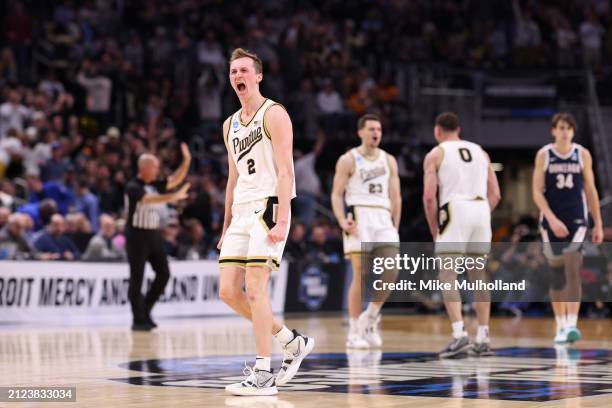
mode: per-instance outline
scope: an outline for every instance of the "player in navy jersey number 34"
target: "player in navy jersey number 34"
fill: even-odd
[[[576,122],[573,116],[567,113],[558,113],[552,117],[552,134],[555,142],[542,147],[537,153],[533,177],[533,198],[541,213],[540,224],[544,253],[548,260],[551,273],[550,280],[550,295],[557,326],[554,342],[559,344],[576,342],[580,337],[580,332],[577,327],[578,312],[580,307],[581,293],[580,269],[582,264],[582,245],[585,239],[588,227],[588,211],[590,210],[594,223],[592,234],[592,242],[599,245],[603,240],[603,230],[598,193],[595,185],[591,154],[582,146],[572,142],[576,128]]]

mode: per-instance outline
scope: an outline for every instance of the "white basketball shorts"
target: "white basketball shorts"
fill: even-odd
[[[439,234],[436,240],[436,253],[459,254],[485,254],[490,252],[492,234],[491,227],[491,213],[488,201],[484,200],[460,200],[449,202],[439,208],[438,215]]]
[[[347,214],[351,214],[357,226],[357,233],[349,235],[343,232],[343,243],[345,258],[355,254],[360,254],[362,251],[362,243],[399,243],[399,235],[392,221],[391,213],[388,209],[381,207],[355,206],[349,206],[347,210]],[[372,244],[372,248],[377,246]]]
[[[272,270],[278,270],[289,231],[290,220],[284,240],[273,244],[267,237],[268,232],[275,226],[278,203],[277,197],[270,197],[266,199],[232,205],[232,220],[225,234],[220,253],[219,261],[220,267],[228,265],[243,266],[268,266]]]

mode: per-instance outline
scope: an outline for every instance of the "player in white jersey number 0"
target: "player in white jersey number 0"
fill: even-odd
[[[488,254],[492,237],[491,226],[491,212],[497,205],[501,198],[498,182],[487,154],[479,145],[460,139],[460,128],[458,115],[450,112],[438,114],[435,122],[434,135],[439,144],[428,153],[424,161],[424,188],[423,197],[424,207],[430,231],[436,243],[435,252],[443,257],[459,257],[482,256]],[[467,332],[465,331],[461,311],[461,300],[458,291],[454,289],[443,292],[445,306],[451,322],[453,339],[440,354],[440,358],[457,357],[470,353],[479,356],[484,356],[492,354],[489,335],[490,293],[486,291],[475,291],[474,295],[478,329],[474,344],[470,344]],[[457,278],[456,270],[442,268],[439,272],[439,280],[453,285]],[[486,270],[482,267],[466,271],[470,280],[487,280]]]

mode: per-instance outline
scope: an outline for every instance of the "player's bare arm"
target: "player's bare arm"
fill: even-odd
[[[224,239],[225,233],[231,222],[232,216],[233,193],[237,182],[238,172],[229,149],[227,149],[228,159],[228,178],[226,188],[224,220],[221,237],[216,247],[220,250]],[[230,118],[227,118],[223,125],[224,144],[225,142],[227,147],[227,142],[225,136],[229,130]]]
[[[276,225],[268,232],[268,238],[273,242],[279,242],[284,240],[289,226],[290,202],[295,178],[293,167],[293,137],[292,124],[289,116],[285,109],[278,105],[274,105],[265,113],[264,120],[270,135],[274,153],[274,158],[277,170],[278,184],[278,195],[279,205],[277,214]]]
[[[535,163],[532,180],[532,193],[534,201],[536,205],[548,222],[555,236],[561,238],[569,236],[569,230],[562,221],[560,221],[552,211],[544,195],[545,183],[545,167],[545,156],[546,152],[544,149],[540,149],[537,153]]]
[[[499,203],[501,199],[501,194],[498,181],[494,170],[491,164],[490,159],[488,154],[483,150],[487,159],[489,163],[488,169],[487,184],[487,198],[491,211],[495,209]]]
[[[344,194],[353,166],[353,159],[348,151],[338,159],[334,176],[331,197],[332,210],[341,228],[348,234],[354,234],[356,231],[356,225],[353,219],[346,219],[344,203]]]
[[[179,186],[183,182],[185,178],[188,173],[191,162],[192,157],[187,144],[185,143],[181,143],[181,150],[183,159],[181,164],[177,170],[167,178],[167,189],[171,190]]]
[[[399,174],[397,162],[395,158],[391,155],[387,155],[390,170],[389,191],[392,218],[395,228],[399,230],[400,220],[401,220],[402,206],[401,191]]]
[[[603,242],[603,225],[600,207],[599,195],[595,183],[594,174],[592,166],[592,157],[590,153],[587,149],[583,148],[582,149],[581,153],[583,165],[583,171],[584,189],[590,213],[594,221],[594,225],[592,233],[592,243],[599,244]]]
[[[436,239],[438,235],[437,208],[438,204],[437,200],[438,182],[437,172],[443,156],[443,149],[436,147],[426,155],[424,162],[424,180],[423,203],[427,221],[430,232],[434,240]]]

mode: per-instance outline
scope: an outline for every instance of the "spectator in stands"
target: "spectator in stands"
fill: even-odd
[[[197,219],[190,219],[185,222],[185,235],[179,240],[178,259],[190,260],[207,259],[208,245],[205,238],[204,231],[200,223]]]
[[[33,222],[33,227],[34,231],[39,231],[49,223],[52,215],[58,212],[58,208],[56,202],[52,199],[48,198],[38,202],[33,202],[22,205],[17,210],[17,212],[27,214]]]
[[[341,96],[335,88],[330,79],[325,79],[323,82],[323,87],[317,95],[317,104],[318,108],[321,113],[321,123],[325,130],[334,133],[343,125],[342,115],[344,108]]]
[[[205,140],[208,139],[210,131],[217,131],[222,119],[222,93],[226,82],[224,73],[216,70],[211,65],[203,69],[198,81],[198,90],[197,94],[199,111],[201,135]]]
[[[331,115],[338,114],[343,112],[343,106],[342,99],[340,95],[335,89],[330,79],[325,79],[323,83],[323,87],[321,91],[317,94],[317,102],[320,112],[324,115]]]
[[[30,215],[25,213],[17,213],[21,215],[21,220],[23,227],[23,232],[24,238],[28,244],[30,248],[34,248],[34,233],[35,235],[34,226],[34,222]]]
[[[312,227],[311,236],[307,243],[307,251],[310,257],[314,259],[317,259],[325,263],[338,263],[342,261],[342,247],[337,240],[328,240],[326,226],[322,225]]]
[[[316,204],[321,194],[321,185],[319,177],[315,170],[315,166],[317,157],[321,152],[325,142],[325,135],[320,132],[312,150],[308,153],[302,156],[299,152],[295,155],[295,174],[297,194],[294,204],[297,218],[305,225],[311,225],[316,212]]]
[[[557,49],[557,62],[560,67],[572,67],[575,62],[574,47],[577,42],[577,37],[568,19],[563,16],[559,18],[557,24],[556,22],[555,34]]]
[[[317,106],[317,96],[314,91],[314,87],[311,79],[305,78],[301,82],[301,87],[299,92],[293,93],[288,97],[288,107],[291,114],[292,121],[301,139],[310,139],[315,135],[316,129],[318,111]]]
[[[8,224],[0,230],[0,259],[19,260],[32,258],[33,254],[32,249],[28,243],[24,234],[25,220],[23,214],[15,213],[8,216]]]
[[[98,68],[96,64],[89,60],[85,60],[81,71],[77,76],[77,82],[86,89],[87,96],[86,101],[87,111],[95,118],[102,121],[102,123],[106,123],[108,119],[108,115],[110,111],[111,103],[112,82],[109,78],[98,72]]]
[[[226,63],[226,59],[220,45],[216,40],[214,31],[210,30],[205,33],[205,38],[198,43],[197,46],[198,62],[205,67],[207,65],[212,67],[219,72],[222,71]]]
[[[116,227],[116,231],[115,235],[113,239],[113,244],[119,249],[125,251],[126,240],[125,235],[125,228],[126,222],[124,218],[118,218],[115,223]]]
[[[52,181],[42,183],[37,171],[32,171],[26,174],[26,180],[30,196],[29,197],[29,203],[38,203],[45,199],[52,199],[57,205],[58,211],[62,214],[67,214],[70,208],[70,206],[74,204],[74,195],[62,182]],[[36,220],[36,216],[32,218]]]
[[[6,207],[10,209],[14,209],[19,198],[18,197],[16,201],[16,190],[14,184],[8,180],[4,180],[0,185],[0,207]]]
[[[41,253],[41,259],[50,260],[78,260],[80,257],[80,253],[76,246],[65,234],[66,227],[64,217],[60,214],[55,214],[51,217],[51,221],[42,234],[36,240],[34,244],[35,248]]]
[[[66,173],[71,167],[70,161],[64,154],[64,145],[60,142],[54,142],[51,146],[51,157],[41,169],[41,177],[43,182],[62,182]]]
[[[212,230],[212,208],[211,195],[209,191],[213,192],[214,186],[210,177],[205,176],[194,182],[191,184],[197,187],[197,190],[192,188],[190,192],[180,217],[182,222],[186,227],[188,219],[196,219],[200,224],[204,230],[204,234],[210,234]]]
[[[111,216],[104,214],[100,216],[99,224],[100,226],[100,232],[91,238],[82,258],[85,261],[96,261],[101,262],[126,260],[126,255],[124,250],[117,247],[113,241],[116,231],[115,221]]]
[[[180,231],[180,226],[178,220],[172,217],[164,228],[162,232],[164,241],[164,248],[167,255],[172,258],[177,259],[179,258],[179,244],[177,239]]]
[[[56,101],[65,91],[64,85],[58,80],[55,70],[49,69],[44,79],[39,83],[38,88],[39,91],[44,92],[51,101]]]
[[[0,177],[11,179],[18,177],[23,174],[24,164],[24,157],[27,153],[27,148],[24,147],[20,138],[20,134],[13,128],[10,128],[7,133],[5,138],[0,141]]]
[[[597,68],[600,66],[602,59],[601,52],[602,42],[602,38],[605,32],[601,25],[597,16],[590,8],[586,13],[586,20],[580,24],[579,30],[581,41],[584,65]]]
[[[286,246],[285,253],[288,258],[293,261],[298,261],[303,258],[307,251],[307,245],[305,240],[306,234],[306,229],[303,224],[296,222],[291,226],[289,237]]]
[[[92,193],[89,187],[89,181],[86,176],[82,176],[79,178],[76,196],[75,209],[76,211],[85,215],[91,226],[92,232],[97,232],[99,227],[98,223],[99,219],[99,207],[100,209],[99,201],[96,195]]]
[[[18,73],[16,61],[13,53],[10,48],[5,46],[0,52],[0,82],[13,82],[17,81],[17,75]]]
[[[21,132],[24,128],[25,122],[31,118],[32,111],[21,103],[22,99],[22,95],[20,91],[16,89],[13,89],[8,92],[8,98],[6,102],[0,105],[0,139],[4,138],[7,134],[8,130],[12,128],[19,132]]]
[[[13,8],[6,18],[3,23],[4,35],[13,51],[17,60],[19,76],[20,81],[25,81],[27,78],[27,69],[26,65],[29,60],[29,56],[32,43],[32,19],[26,10],[21,0],[13,3]]]
[[[7,224],[9,220],[9,216],[11,215],[11,211],[9,208],[5,207],[0,207],[0,229],[4,228]]]
[[[85,215],[81,213],[69,213],[65,219],[65,234],[75,245],[80,253],[83,253],[86,249],[90,240],[94,235],[92,231],[91,226]]]
[[[538,24],[534,19],[531,10],[527,9],[520,9],[519,0],[513,0],[513,6],[516,26],[514,42],[516,49],[516,59],[518,64],[522,66],[529,66],[541,60],[541,52],[542,38],[540,28]]]

